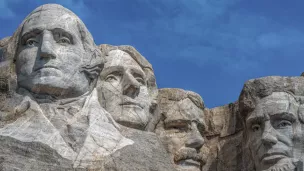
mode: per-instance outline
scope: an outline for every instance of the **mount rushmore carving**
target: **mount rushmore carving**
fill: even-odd
[[[158,89],[152,65],[134,47],[125,45],[115,46],[105,44],[97,46],[92,36],[80,18],[68,9],[56,4],[48,4],[38,7],[25,18],[13,35],[0,41],[0,170],[8,171],[15,170],[62,170],[145,171],[303,171],[304,127],[304,77],[285,77],[273,76],[249,80],[245,83],[238,100],[230,104],[210,109],[205,107],[203,99],[195,92],[174,88]]]

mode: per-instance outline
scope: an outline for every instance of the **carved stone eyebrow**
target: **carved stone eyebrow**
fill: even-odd
[[[274,118],[277,119],[275,118],[284,119],[295,121],[297,118],[296,119],[296,114],[289,112],[282,112],[278,113],[275,113],[270,115],[270,118]]]
[[[266,115],[262,116],[260,116],[250,117],[246,119],[246,125],[249,126],[254,123],[257,123],[262,122],[268,119],[269,118],[264,116]]]
[[[145,73],[143,71],[136,68],[132,68],[131,70],[133,75],[135,75],[143,77],[145,80],[146,76]]]
[[[74,42],[73,37],[74,37],[72,33],[64,29],[60,28],[56,28],[52,29],[52,32],[53,34],[58,33],[61,35],[59,36],[65,36],[69,38],[72,43]]]
[[[24,43],[24,41],[31,37],[33,37],[39,35],[42,31],[43,30],[39,28],[35,28],[33,29],[32,29],[24,33],[22,33],[21,42]]]
[[[125,69],[121,66],[111,66],[107,68],[104,68],[100,75],[102,79],[102,77],[104,77],[113,72],[119,71],[120,72],[124,70]]]
[[[164,120],[165,126],[180,125],[190,124],[191,122],[191,120],[185,119],[168,119],[168,118]]]

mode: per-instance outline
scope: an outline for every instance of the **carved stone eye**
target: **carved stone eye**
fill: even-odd
[[[144,85],[145,83],[144,79],[140,78],[141,77],[136,77],[136,79],[140,84]]]
[[[290,121],[284,120],[280,122],[279,123],[277,126],[279,128],[284,128],[292,125]]]
[[[256,132],[260,130],[260,125],[256,124],[254,124],[254,126],[253,124],[251,128],[253,132]]]
[[[29,46],[34,46],[36,44],[34,43],[38,43],[33,39],[29,39],[26,41],[26,45]]]
[[[60,38],[58,41],[58,43],[67,44],[71,44],[71,42],[68,38],[64,37]]]
[[[110,81],[108,82],[112,81],[116,81],[117,79],[114,75],[110,75],[106,77],[106,81]]]

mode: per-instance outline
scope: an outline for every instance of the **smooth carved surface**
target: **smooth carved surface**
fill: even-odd
[[[237,101],[226,105],[208,109],[199,95],[191,91],[172,88],[157,89],[156,81],[152,64],[133,47],[128,45],[114,46],[106,44],[96,46],[90,33],[79,17],[69,10],[57,4],[47,4],[37,8],[26,17],[12,36],[0,40],[0,170],[6,171],[17,170],[27,171],[38,170],[90,170],[113,171],[269,171],[303,171],[304,127],[304,77],[266,77],[250,80],[246,82]]]

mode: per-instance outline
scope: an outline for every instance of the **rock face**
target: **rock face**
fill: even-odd
[[[100,75],[97,87],[99,94],[99,101],[106,110],[111,113],[116,122],[122,125],[133,128],[143,130],[149,130],[154,120],[155,116],[155,110],[157,102],[157,88],[154,73],[151,64],[134,48],[130,46],[121,46],[101,45],[100,48],[105,55],[106,61],[103,69]]]
[[[6,171],[17,170],[27,171],[38,170],[90,170],[115,171],[303,171],[304,150],[304,77],[267,77],[250,80],[246,82],[236,102],[210,109],[206,108],[201,97],[195,92],[174,88],[166,88],[158,89],[152,65],[133,47],[128,45],[114,46],[105,44],[97,46],[82,20],[68,9],[56,4],[47,4],[37,8],[27,16],[13,35],[0,40],[0,170]]]
[[[27,16],[13,36],[1,42],[1,52],[4,60],[1,69],[5,69],[3,73],[5,79],[1,79],[2,91],[0,120],[1,170],[61,170],[76,169],[85,170],[89,169],[106,170],[126,170],[160,170],[164,168],[171,171],[173,167],[162,146],[155,134],[141,131],[137,134],[131,131],[127,131],[115,121],[114,117],[100,104],[96,84],[105,63],[105,59],[99,48],[95,44],[92,37],[81,20],[73,13],[60,5],[48,4],[37,8]],[[151,118],[149,111],[152,102],[152,98],[142,113]],[[144,160],[143,165],[138,166],[139,161],[129,156],[136,156]],[[11,79],[17,83],[14,88],[10,82],[10,75],[15,75],[16,79]],[[134,90],[131,86],[123,93],[132,94]],[[138,149],[147,151],[139,155]],[[124,167],[124,163],[128,163],[130,167]],[[143,85],[147,80],[143,78]],[[145,121],[145,127],[149,126]],[[115,164],[111,166],[111,160]],[[115,163],[122,163],[120,166]],[[124,158],[123,162],[120,157]]]
[[[202,152],[200,151],[205,142],[204,132],[206,128],[203,109],[204,109],[204,104],[202,98],[197,94],[193,92],[180,89],[168,89],[160,89],[159,92],[158,102],[161,116],[160,122],[158,124],[155,131],[165,146],[168,153],[170,154],[171,160],[175,165],[175,168],[179,171],[187,170],[192,171],[200,171],[205,162],[204,157]]]
[[[303,77],[273,77],[275,76],[251,80],[246,82],[239,98],[239,113],[245,123],[243,140],[244,144],[244,149],[249,152],[247,158],[247,161],[250,156],[250,160],[257,171],[272,170],[298,170],[303,168],[303,144],[304,140],[303,135],[303,101],[304,89],[303,85],[304,81]]]

